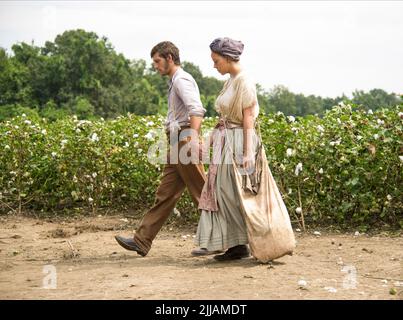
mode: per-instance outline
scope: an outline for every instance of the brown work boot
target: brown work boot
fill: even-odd
[[[115,236],[116,241],[124,248],[128,250],[135,251],[140,255],[142,256],[146,256],[148,254],[142,250],[135,242],[134,240],[130,238],[126,238],[119,236]]]

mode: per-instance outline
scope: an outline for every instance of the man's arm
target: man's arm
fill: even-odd
[[[199,90],[192,80],[181,78],[177,80],[176,92],[181,99],[187,109],[189,117],[190,122],[191,134],[191,139],[190,141],[193,157],[192,163],[198,163],[202,156],[202,147],[199,138],[201,125],[204,115],[206,111],[203,107],[200,98]]]
[[[196,130],[199,134],[202,120],[206,111],[203,107],[200,98],[199,90],[198,89],[191,80],[183,78],[177,79],[176,92],[181,99],[188,111],[189,116],[190,120],[190,124],[191,128]]]
[[[203,117],[195,116],[190,116],[190,125],[191,129],[196,131],[198,136],[200,134],[200,130],[201,124],[203,120]]]

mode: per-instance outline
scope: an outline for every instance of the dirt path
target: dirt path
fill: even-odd
[[[297,248],[293,256],[286,256],[270,264],[260,264],[252,258],[223,263],[214,261],[211,256],[196,258],[189,255],[193,245],[193,237],[196,227],[186,230],[173,228],[168,225],[159,234],[148,256],[143,258],[118,246],[113,237],[115,234],[130,235],[137,221],[119,217],[101,217],[64,220],[56,219],[51,222],[23,217],[0,217],[0,299],[209,299],[403,299],[403,237],[372,236],[348,234],[323,234],[319,236],[297,233]],[[297,284],[304,279],[306,286]]]

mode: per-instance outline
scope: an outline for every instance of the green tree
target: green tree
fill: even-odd
[[[184,70],[192,75],[199,87],[201,85],[203,77],[203,75],[199,67],[194,64],[190,62],[184,61],[183,63],[182,61],[182,66],[183,70]]]
[[[375,110],[379,109],[383,107],[392,107],[398,105],[399,101],[400,101],[397,95],[388,93],[381,89],[373,89],[366,93],[361,90],[357,90],[353,92],[353,97],[352,101],[353,103],[362,107],[367,110],[370,109]]]
[[[20,116],[24,114],[30,119],[38,120],[40,117],[38,111],[35,109],[22,106],[18,104],[12,104],[8,105],[0,105],[0,122],[14,117],[16,116]]]
[[[274,106],[276,111],[280,111],[287,115],[295,115],[297,110],[296,105],[296,99],[294,94],[288,90],[289,89],[282,85],[276,85],[269,93],[269,105]],[[269,107],[272,108],[274,107]]]
[[[80,119],[87,119],[91,118],[94,114],[95,109],[93,105],[84,97],[75,97],[73,101],[72,100],[73,104],[69,109],[71,109],[76,116]]]
[[[14,45],[13,48],[17,52],[17,56],[9,57],[4,49],[0,49],[0,105],[6,105],[19,104],[31,107],[35,106],[36,104],[32,96],[32,90],[29,79],[29,70],[28,66],[25,66],[22,61],[27,61],[29,57],[34,57],[36,53],[27,46]],[[24,50],[29,51],[25,54]]]
[[[257,94],[258,101],[260,109],[260,112],[266,113],[267,114],[274,113],[276,110],[275,106],[271,104],[270,103],[270,98],[269,93],[265,90],[263,88],[260,84],[256,84]]]
[[[27,113],[26,108],[31,108],[34,112],[53,120],[74,113],[82,119],[96,117],[112,118],[129,112],[141,115],[167,114],[167,94],[169,77],[165,76],[161,77],[145,60],[128,60],[122,54],[118,54],[106,37],[99,37],[96,33],[78,29],[66,31],[56,36],[55,41],[47,41],[43,47],[39,47],[32,43],[17,43],[12,46],[12,52],[9,56],[5,49],[0,48],[0,120],[23,113]],[[267,91],[257,83],[257,95],[261,111],[267,113],[281,111],[288,115],[304,116],[310,114],[324,115],[325,111],[343,101],[361,108],[376,110],[382,107],[392,107],[402,102],[402,98],[393,93],[388,93],[381,89],[373,89],[368,92],[355,90],[352,99],[344,95],[334,98],[296,94],[284,86],[278,85]],[[202,102],[207,111],[205,116],[213,116],[217,114],[214,106],[216,98],[223,86],[224,82],[213,77],[205,77],[198,66],[191,62],[182,62],[183,68],[193,76],[199,87]]]
[[[158,91],[147,81],[148,80],[144,78],[134,83],[133,88],[133,99],[132,103],[129,107],[128,112],[129,112],[141,115],[148,115],[155,114],[159,113],[159,111],[163,112],[162,107],[163,103],[160,103],[161,98],[158,93]]]
[[[302,94],[296,94],[295,96],[296,108],[297,109],[296,114],[298,116],[302,116],[310,114],[320,114],[323,110],[322,102],[320,97],[317,97],[313,95],[306,97]]]
[[[52,122],[65,117],[69,115],[71,115],[71,111],[68,109],[63,108],[59,108],[57,105],[53,100],[49,100],[42,108],[40,113],[43,117],[48,119]]]

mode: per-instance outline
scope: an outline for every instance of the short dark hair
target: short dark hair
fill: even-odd
[[[179,49],[171,42],[167,41],[163,41],[154,46],[151,51],[151,58],[157,53],[166,60],[170,54],[172,58],[175,65],[180,65]]]

